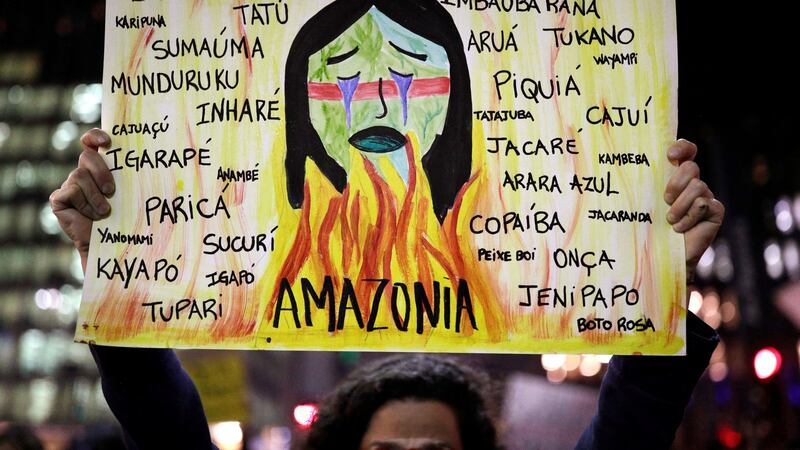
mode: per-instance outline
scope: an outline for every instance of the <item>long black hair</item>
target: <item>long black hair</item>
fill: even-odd
[[[440,401],[451,408],[457,419],[461,441],[465,450],[501,450],[493,418],[495,411],[492,395],[492,387],[487,375],[450,359],[432,355],[401,355],[379,360],[354,371],[322,404],[317,419],[313,424],[306,442],[305,450],[357,450],[375,412],[389,402],[397,400]]]
[[[342,193],[347,183],[347,172],[327,153],[310,120],[307,82],[309,58],[343,33],[373,6],[389,18],[418,35],[445,48],[450,67],[450,93],[446,117],[442,133],[436,136],[428,152],[421,159],[430,186],[434,210],[440,222],[444,220],[458,192],[471,175],[471,95],[468,69],[461,39],[452,17],[436,0],[336,0],[307,21],[299,31],[290,48],[285,69],[286,133],[286,160],[288,201],[295,208],[299,208],[304,200],[305,158],[311,158],[337,190]]]

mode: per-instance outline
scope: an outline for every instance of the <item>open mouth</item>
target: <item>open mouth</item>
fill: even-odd
[[[362,152],[373,153],[386,153],[391,152],[400,148],[406,144],[406,137],[393,128],[382,126],[374,126],[354,133],[349,139],[349,143]]]

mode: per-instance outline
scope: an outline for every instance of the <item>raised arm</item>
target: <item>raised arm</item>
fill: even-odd
[[[664,357],[616,356],[612,359],[601,386],[597,412],[588,428],[583,432],[576,449],[669,449],[695,386],[706,367],[719,340],[718,333],[690,312],[687,319],[687,356]],[[686,251],[687,274],[691,277],[697,262],[716,236],[724,215],[724,208],[700,177],[699,168],[693,160],[697,152],[696,145],[680,139],[668,149],[668,158],[678,168],[668,182],[664,198],[670,206],[667,219],[675,231],[684,234]]]
[[[128,449],[213,449],[207,423],[197,390],[172,350],[158,349],[138,349],[94,346],[91,349],[100,373],[104,395],[112,411],[122,426]],[[105,162],[98,152],[99,148],[111,146],[110,136],[98,129],[92,129],[81,137],[83,149],[77,169],[73,170],[61,187],[51,194],[50,203],[62,229],[73,242],[80,255],[85,272],[93,221],[108,217],[110,206],[107,200],[115,191],[114,180]]]

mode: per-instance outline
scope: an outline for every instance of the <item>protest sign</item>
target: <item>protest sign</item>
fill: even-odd
[[[117,182],[110,218],[94,224],[76,340],[116,345],[224,348],[490,352],[536,352],[681,354],[685,350],[685,271],[683,239],[667,225],[663,192],[672,169],[665,151],[676,135],[677,65],[674,1],[619,0],[373,0],[226,2],[108,0],[107,7],[102,125],[114,142],[103,154]]]

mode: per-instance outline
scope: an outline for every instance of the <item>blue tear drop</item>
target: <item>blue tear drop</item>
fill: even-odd
[[[403,116],[403,124],[406,125],[408,112],[408,92],[413,78],[413,74],[406,75],[398,73],[390,69],[390,73],[398,88],[401,100]]]
[[[359,83],[360,76],[358,75],[345,79],[339,79],[338,84],[339,88],[342,93],[343,101],[346,114],[346,120],[347,128],[350,128],[351,124],[351,102],[355,92]]]

